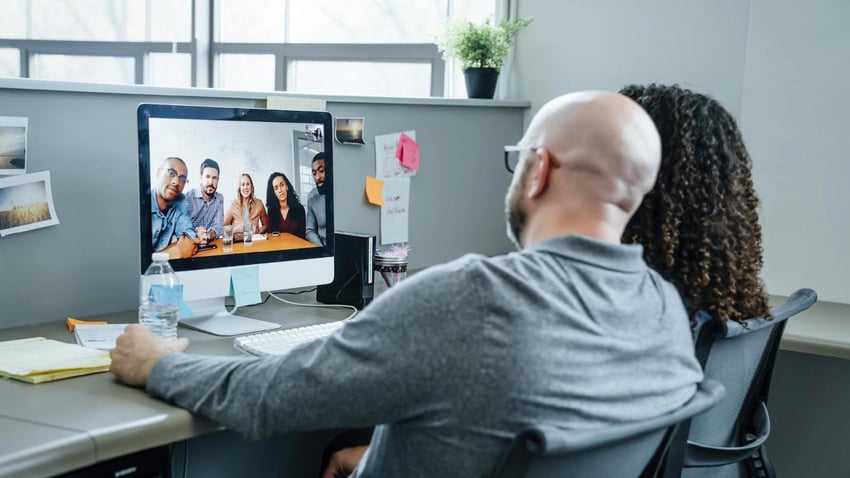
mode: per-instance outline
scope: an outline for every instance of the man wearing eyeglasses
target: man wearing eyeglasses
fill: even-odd
[[[179,157],[170,157],[165,159],[161,166],[157,169],[156,186],[151,190],[152,236],[153,251],[158,252],[167,252],[172,259],[191,257],[196,251],[199,243],[183,191],[188,181],[186,163]]]
[[[660,162],[661,144],[652,120],[636,102],[616,93],[580,92],[559,97],[540,108],[519,144],[522,153],[506,198],[508,232],[520,250],[493,258],[474,254],[421,271],[386,292],[332,334],[274,358],[208,357],[180,353],[189,345],[185,337],[166,343],[142,327],[131,324],[115,343],[110,370],[121,379],[251,437],[315,429],[376,426],[369,446],[335,453],[323,477],[491,477],[516,433],[529,424],[542,423],[567,429],[591,429],[656,417],[677,409],[690,399],[703,375],[694,354],[687,313],[675,287],[646,265],[641,245],[620,243],[624,227],[654,183]]]

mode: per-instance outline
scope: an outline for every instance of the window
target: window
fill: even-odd
[[[0,76],[179,86],[199,86],[258,91],[290,91],[324,94],[392,96],[452,96],[455,84],[462,84],[460,72],[443,61],[432,39],[449,16],[462,16],[477,21],[493,15],[496,0],[373,0],[369,2],[282,0],[3,0],[3,13],[0,17]]]

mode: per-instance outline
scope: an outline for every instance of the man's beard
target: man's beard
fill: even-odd
[[[320,185],[317,185],[316,188],[319,194],[324,196],[327,190],[327,184],[328,183],[324,182]]]
[[[513,184],[506,197],[505,203],[505,207],[507,223],[507,233],[508,237],[518,249],[522,249],[521,234],[526,224],[527,219],[527,215],[522,206],[522,187],[525,181],[528,168],[524,168],[520,173],[521,177],[517,183]]]

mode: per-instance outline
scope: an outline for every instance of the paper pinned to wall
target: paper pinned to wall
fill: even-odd
[[[408,242],[408,221],[410,190],[410,177],[385,178],[383,193],[385,204],[381,209],[381,244],[388,244]]]
[[[407,177],[416,175],[416,170],[405,167],[396,156],[396,153],[402,133],[395,133],[391,134],[375,136],[376,160],[376,177],[381,178]],[[412,130],[402,132],[414,141],[416,138],[416,132]]]
[[[59,224],[58,218],[55,211],[51,187],[49,170],[36,173],[0,179],[0,237]]]
[[[18,175],[26,173],[27,141],[27,135],[28,117],[6,117],[0,116],[0,175]]]
[[[276,109],[302,111],[326,111],[326,100],[322,99],[296,97],[278,96],[268,96],[266,107],[268,109]]]

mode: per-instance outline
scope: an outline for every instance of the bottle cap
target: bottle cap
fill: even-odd
[[[168,253],[162,252],[152,253],[152,261],[157,262],[167,262],[169,258],[169,257]]]

